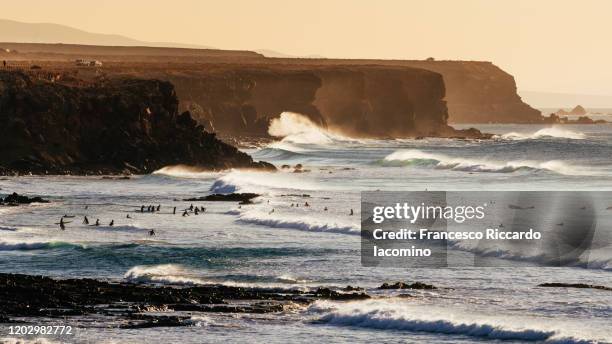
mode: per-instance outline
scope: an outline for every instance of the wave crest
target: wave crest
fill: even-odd
[[[471,172],[510,173],[522,170],[545,170],[565,175],[589,175],[587,171],[582,171],[562,161],[556,160],[546,161],[542,162],[529,160],[501,162],[489,160],[482,160],[458,157],[451,157],[441,154],[435,154],[412,149],[414,150],[401,150],[391,153],[380,162],[384,165],[389,166],[409,166],[426,167],[438,169],[445,169],[458,171]]]
[[[42,250],[80,248],[84,248],[84,246],[82,245],[65,242],[57,241],[50,242],[0,242],[0,251],[21,251],[38,250]]]
[[[528,341],[551,343],[595,343],[595,340],[578,338],[566,335],[557,329],[537,328],[531,327],[529,321],[524,321],[522,326],[516,325],[503,319],[496,319],[488,317],[478,318],[472,315],[468,315],[463,319],[451,313],[447,309],[438,312],[420,307],[397,302],[375,300],[343,304],[326,301],[318,301],[310,307],[309,311],[323,315],[318,318],[317,322],[332,325],[357,327],[374,329],[432,333],[436,334],[459,335],[482,339]]]
[[[510,140],[526,140],[530,139],[553,138],[561,138],[578,140],[585,139],[585,134],[569,130],[556,127],[550,127],[541,129],[533,133],[529,134],[515,132],[511,132],[506,134],[500,135],[495,136],[495,138]]]

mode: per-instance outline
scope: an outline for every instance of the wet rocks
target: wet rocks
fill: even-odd
[[[433,290],[438,289],[438,288],[432,285],[427,284],[419,282],[417,282],[410,284],[398,281],[398,282],[391,284],[384,282],[378,289],[382,290],[399,289],[410,289],[429,290]]]
[[[218,201],[235,202],[239,202],[242,204],[248,204],[252,203],[251,200],[255,198],[260,196],[259,194],[251,193],[232,193],[230,194],[214,194],[201,197],[197,197],[184,199],[184,201]]]
[[[295,304],[307,305],[319,299],[342,300],[357,300],[369,298],[365,293],[340,292],[327,288],[320,288],[314,291],[307,291],[270,288],[248,288],[220,285],[208,285],[184,287],[118,283],[88,279],[54,279],[46,277],[16,274],[0,274],[0,319],[9,320],[13,317],[53,317],[93,314],[125,318],[124,326],[132,328],[163,326],[184,326],[186,319],[174,316],[164,317],[153,317],[145,312],[149,310],[154,312],[158,310],[178,311],[237,313],[262,313],[279,312]]]
[[[33,197],[23,196],[25,195],[20,195],[15,192],[3,198],[0,197],[0,205],[17,205],[21,204],[40,203],[48,203],[49,201],[42,198],[38,196]]]

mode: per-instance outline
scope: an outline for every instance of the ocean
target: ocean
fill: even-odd
[[[558,282],[612,286],[612,245],[600,248],[596,264],[583,265],[579,260],[571,267],[438,268],[384,268],[362,267],[360,259],[360,192],[379,190],[455,191],[486,190],[612,190],[612,125],[567,125],[551,127],[532,125],[472,125],[483,131],[497,135],[492,140],[424,139],[381,140],[349,138],[314,127],[282,127],[284,139],[260,147],[244,149],[257,160],[265,160],[279,166],[279,172],[232,171],[220,172],[198,172],[180,167],[168,167],[151,174],[124,179],[77,176],[35,176],[5,177],[0,180],[0,194],[16,193],[45,196],[51,203],[0,208],[0,272],[46,275],[61,278],[93,278],[105,280],[174,285],[218,284],[306,289],[321,286],[340,288],[348,285],[364,287],[374,298],[362,301],[318,301],[308,306],[298,306],[280,313],[258,314],[191,314],[191,326],[144,329],[117,329],[98,318],[76,317],[68,319],[77,327],[75,342],[146,342],[217,343],[221,342],[264,343],[345,343],[349,342],[414,343],[528,342],[551,343],[579,343],[612,342],[612,299],[609,292],[591,289],[537,288],[539,283]],[[181,199],[229,192],[254,192],[262,195],[251,205],[238,206],[235,202],[186,202]],[[378,290],[382,282],[423,282],[440,287],[435,290],[401,290]],[[192,204],[206,206],[205,214],[182,217],[179,212]],[[64,232],[56,224],[63,214],[74,215]],[[162,205],[159,213],[138,213],[142,205]],[[102,224],[99,228],[82,224],[83,215]],[[296,164],[304,165],[300,173],[293,172]],[[522,258],[537,261],[537,255]]]

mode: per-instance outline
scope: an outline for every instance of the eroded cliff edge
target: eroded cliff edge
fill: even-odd
[[[214,134],[208,133],[186,112],[179,114],[178,101],[173,85],[166,81],[131,79],[116,79],[90,84],[78,80],[62,83],[32,77],[25,73],[0,71],[0,174],[26,173],[43,174],[87,174],[148,173],[167,165],[184,164],[210,169],[223,169],[231,167],[262,168],[272,168],[270,164],[253,162],[250,156],[217,139]]]
[[[488,137],[476,130],[455,130],[447,124],[448,114],[445,98],[445,86],[442,76],[438,73],[418,68],[399,66],[320,66],[293,64],[253,65],[215,64],[174,69],[142,70],[149,75],[168,80],[176,86],[182,109],[190,111],[198,121],[208,129],[224,135],[253,136],[265,136],[271,119],[276,118],[286,111],[303,114],[320,126],[354,137],[419,137],[423,136],[473,138]],[[141,73],[133,70],[125,73],[131,76]]]

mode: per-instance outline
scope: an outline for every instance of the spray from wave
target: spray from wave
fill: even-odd
[[[326,301],[317,301],[309,309],[310,313],[323,314],[315,322],[331,325],[357,327],[374,329],[432,333],[436,334],[459,335],[480,339],[524,341],[550,343],[596,343],[596,340],[582,338],[575,333],[565,333],[570,331],[560,324],[548,324],[541,326],[533,326],[533,322],[528,319],[507,319],[488,316],[478,316],[472,313],[464,314],[452,312],[448,309],[437,309],[408,304],[404,302],[392,301],[375,300],[347,303],[338,303]]]
[[[216,172],[212,172],[208,170],[204,170],[200,168],[184,165],[175,165],[171,166],[167,166],[153,172],[152,174],[157,175],[161,175],[173,177],[184,178],[197,178],[195,179],[204,178],[208,178],[213,177],[219,174]]]
[[[410,166],[471,172],[511,173],[522,170],[545,170],[564,175],[592,175],[587,171],[578,169],[562,161],[554,160],[541,162],[527,160],[502,162],[490,160],[483,160],[459,157],[452,157],[441,154],[435,154],[412,149],[414,150],[400,150],[392,153],[383,159],[382,164],[388,166]]]
[[[279,118],[275,118],[271,121],[267,132],[272,136],[277,137],[283,137],[282,142],[287,142],[301,144],[317,144],[326,145],[341,141],[346,142],[359,142],[359,141],[349,138],[331,130],[322,128],[307,117],[301,114],[290,112],[283,112]]]
[[[584,139],[585,135],[582,133],[556,127],[550,127],[541,129],[533,133],[529,134],[515,132],[511,132],[506,134],[494,136],[496,138],[508,140],[527,140],[531,139],[552,138],[560,138],[578,140]]]
[[[234,170],[215,180],[209,190],[214,193],[233,193],[238,191],[243,192],[251,192],[263,194],[267,193],[272,189],[288,189],[311,190],[317,190],[321,188],[316,184],[307,180],[303,177],[297,176],[293,174],[247,171]]]

